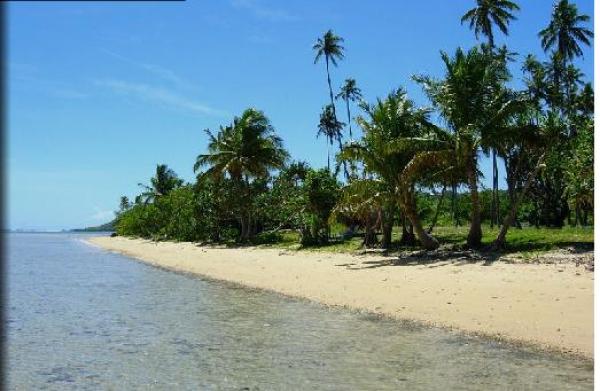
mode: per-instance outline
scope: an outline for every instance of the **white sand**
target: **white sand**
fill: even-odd
[[[454,328],[463,331],[532,344],[545,348],[579,354],[589,358],[593,358],[593,273],[572,264],[558,265],[535,265],[498,263],[488,266],[478,263],[443,262],[426,265],[396,266],[382,266],[378,263],[391,259],[380,256],[358,256],[343,254],[289,251],[265,249],[222,249],[202,247],[192,243],[157,242],[124,238],[96,237],[89,240],[93,244],[134,257],[151,264],[178,271],[183,271],[312,300],[329,305],[340,305],[418,321],[433,325]]]

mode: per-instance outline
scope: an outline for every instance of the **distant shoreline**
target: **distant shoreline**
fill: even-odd
[[[481,263],[441,262],[424,265],[392,266],[389,257],[325,253],[298,252],[270,249],[245,248],[233,249],[202,247],[193,243],[161,242],[105,236],[85,239],[91,244],[136,258],[155,266],[241,284],[245,286],[273,291],[291,296],[304,298],[328,305],[342,306],[358,310],[365,310],[400,319],[415,321],[553,351],[593,359],[593,273],[587,272],[584,267],[571,264],[541,265],[517,265],[498,262],[486,267]]]

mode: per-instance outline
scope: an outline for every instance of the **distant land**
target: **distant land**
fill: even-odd
[[[71,229],[69,232],[112,232],[115,230],[114,225],[115,221],[113,220],[109,222],[98,226],[97,226],[82,228]]]

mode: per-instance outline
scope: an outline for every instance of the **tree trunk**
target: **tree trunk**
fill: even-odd
[[[436,209],[436,211],[431,224],[427,231],[430,235],[431,234],[437,222],[441,205],[445,194],[446,188],[445,184],[440,195]]]
[[[413,246],[415,242],[415,238],[413,233],[408,231],[407,228],[406,217],[404,214],[401,218],[402,233],[400,241],[403,245]]]
[[[421,243],[421,246],[427,250],[434,250],[439,247],[439,243],[434,237],[430,235],[424,230],[421,222],[416,210],[416,203],[413,192],[409,190],[404,196],[404,210],[407,217],[411,223],[418,239]]]
[[[503,224],[497,237],[491,246],[492,250],[498,250],[504,247],[506,243],[506,235],[515,218],[518,208],[523,200],[529,188],[533,182],[539,171],[543,167],[542,163],[545,156],[544,153],[538,161],[536,166],[527,179],[526,183],[525,183],[521,192],[512,205],[509,212],[505,218]]]
[[[347,112],[349,131],[349,136],[351,141],[353,141],[352,131],[351,124],[351,119],[349,103],[349,99],[346,99]]]
[[[467,160],[467,176],[472,206],[470,227],[467,239],[467,247],[472,248],[480,248],[482,235],[481,223],[480,206],[477,183],[477,178],[475,158],[476,157],[472,156]]]
[[[390,207],[383,209],[381,225],[382,225],[382,234],[381,249],[388,249],[391,247],[392,239],[393,222],[394,214],[394,208]]]
[[[338,119],[337,118],[336,113],[336,109],[335,107],[333,94],[332,89],[330,76],[329,69],[329,58],[326,54],[325,60],[326,59],[327,79],[329,88],[331,105],[332,105],[334,116],[334,118]]]

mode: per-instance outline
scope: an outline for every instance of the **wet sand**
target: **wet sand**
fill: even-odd
[[[96,237],[87,240],[92,244],[136,258],[153,265],[181,272],[186,272],[316,301],[325,304],[370,311],[394,317],[506,340],[593,358],[593,273],[573,264],[512,264],[497,262],[488,266],[483,264],[447,261],[420,265],[392,265],[390,257],[370,255],[361,256],[357,255],[250,248],[227,249],[223,248],[201,247],[193,243],[155,242],[139,239]]]

